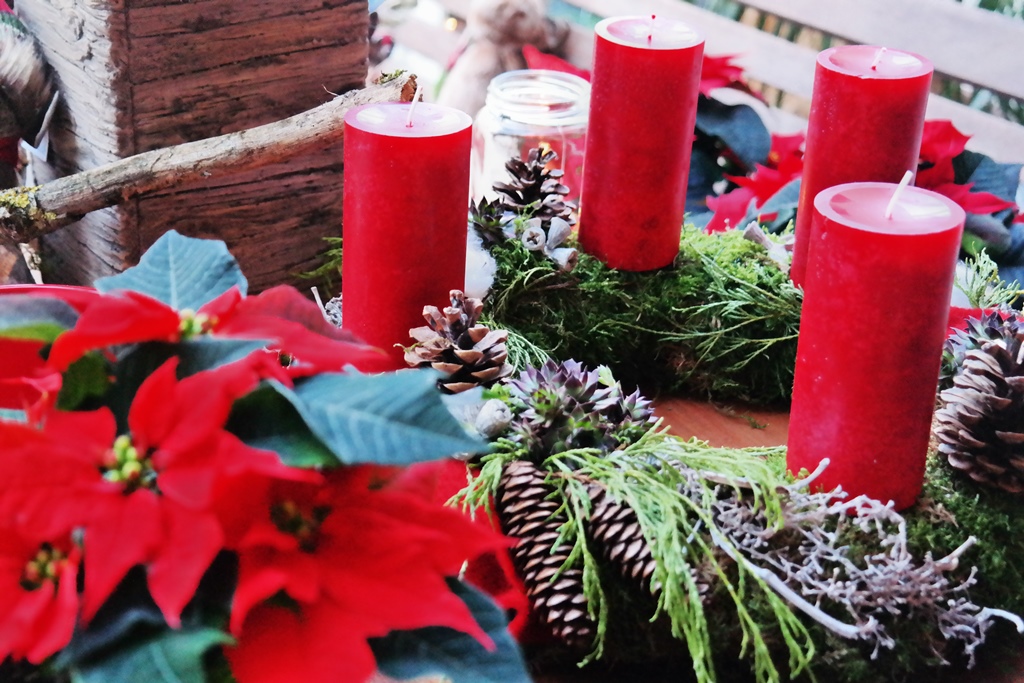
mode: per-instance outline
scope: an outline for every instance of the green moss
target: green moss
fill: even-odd
[[[652,390],[680,391],[768,403],[787,399],[791,389],[801,294],[759,246],[744,239],[738,231],[709,236],[690,226],[683,230],[680,254],[673,265],[659,270],[637,273],[610,269],[594,258],[581,253],[577,269],[565,274],[543,254],[526,250],[517,240],[509,240],[492,248],[499,270],[488,302],[488,314],[495,324],[519,333],[532,345],[559,359],[574,359],[590,365],[608,364],[620,380]]]

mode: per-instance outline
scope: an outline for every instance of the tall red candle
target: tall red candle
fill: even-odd
[[[898,182],[907,170],[917,168],[926,107],[933,68],[929,60],[911,53],[874,46],[850,45],[825,50],[818,55],[805,147],[804,166],[795,228],[796,236],[790,273],[793,284],[804,285],[810,247],[816,243],[812,220],[814,198],[821,190],[843,183],[865,181]]]
[[[622,17],[606,19],[597,24],[587,139],[585,150],[579,236],[582,248],[613,268],[636,271],[657,269],[672,263],[678,252],[695,121],[704,39],[684,22],[654,17]]]
[[[409,329],[423,325],[422,309],[426,305],[440,305],[448,300],[450,289],[464,289],[471,136],[471,118],[460,110],[418,102],[410,115],[410,104],[391,103],[367,105],[350,110],[345,118],[343,228],[344,250],[342,281],[343,328],[389,353],[378,367],[360,367],[368,371],[406,368],[401,349],[394,345],[410,345]]]
[[[831,460],[818,481],[825,491],[840,485],[851,495],[865,494],[883,501],[893,500],[899,510],[913,504],[922,485],[942,347],[945,338],[954,272],[965,216],[963,209],[946,197],[915,187],[904,188],[888,218],[884,215],[896,186],[888,183],[850,183],[819,192],[814,204],[814,226],[823,249],[817,249],[806,273],[788,441],[787,467],[794,473],[803,468],[813,471],[825,456]]]

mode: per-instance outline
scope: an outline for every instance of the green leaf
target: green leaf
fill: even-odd
[[[237,263],[223,242],[186,237],[172,230],[159,238],[142,257],[138,265],[119,274],[97,280],[94,286],[102,292],[117,290],[133,290],[153,297],[178,310],[189,309],[195,310],[234,286],[238,286],[244,295],[247,290],[247,282]]]
[[[237,339],[201,336],[179,343],[176,348],[176,352],[180,359],[178,374],[179,378],[183,378],[205,370],[210,370],[240,360],[255,351],[266,347],[269,342],[265,340]]]
[[[276,452],[283,462],[291,466],[310,468],[337,465],[337,458],[311,431],[292,403],[270,385],[265,385],[235,402],[225,428],[249,446]]]
[[[275,382],[271,385],[292,404],[312,432],[345,464],[370,463],[389,465],[405,465],[463,452],[481,452],[487,449],[484,442],[468,435],[446,408],[436,387],[436,374],[428,371],[404,371],[395,373],[372,375],[328,373],[299,382],[293,391]]]
[[[62,332],[74,326],[78,318],[78,313],[69,304],[57,299],[18,294],[0,297],[0,337],[35,340],[45,342],[51,342]]]
[[[99,353],[89,353],[72,364],[64,374],[63,381],[58,395],[57,406],[62,410],[74,410],[90,397],[102,397],[110,386],[110,374],[106,361]]]
[[[749,170],[753,170],[754,163],[765,163],[770,152],[771,140],[770,133],[758,114],[752,107],[744,104],[730,105],[708,97],[699,96],[696,117],[696,131],[717,138],[739,158]]]
[[[464,601],[481,627],[492,639],[496,647],[493,651],[487,650],[472,636],[444,627],[431,627],[410,631],[393,632],[384,638],[372,640],[371,644],[381,673],[396,679],[406,679],[429,675],[445,676],[455,683],[529,683],[531,679],[518,646],[506,628],[507,624],[502,610],[487,596],[462,581],[450,579],[449,584],[454,592]]]
[[[225,633],[217,629],[200,627],[165,631],[154,637],[135,644],[111,651],[106,657],[72,668],[71,672],[73,683],[135,683],[141,681],[148,683],[206,683],[203,655],[213,647],[231,642],[231,638]]]

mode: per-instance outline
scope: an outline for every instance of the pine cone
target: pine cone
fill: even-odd
[[[604,559],[619,571],[624,578],[635,583],[644,591],[656,595],[660,593],[660,585],[653,579],[656,566],[650,546],[643,534],[636,513],[628,504],[612,499],[601,486],[594,484],[587,489],[593,506],[588,525],[588,531]],[[707,602],[710,591],[711,574],[707,571],[699,572],[691,566],[690,571],[696,583],[702,602]]]
[[[539,148],[531,149],[525,162],[518,155],[509,160],[505,166],[512,178],[509,183],[494,183],[493,189],[504,196],[500,201],[501,208],[517,215],[528,214],[532,217],[539,218],[546,222],[552,218],[559,217],[574,225],[573,212],[576,206],[564,200],[570,189],[559,181],[564,173],[559,169],[548,170],[546,166],[557,158],[557,153],[550,149],[543,151]]]
[[[595,625],[588,613],[581,568],[573,567],[563,568],[571,550],[569,546],[554,546],[559,537],[559,528],[565,521],[564,515],[558,514],[559,503],[549,498],[555,489],[546,483],[544,472],[528,461],[513,461],[506,466],[499,484],[496,505],[499,518],[506,534],[520,541],[510,551],[514,564],[525,586],[532,607],[540,618],[562,642],[576,650],[590,648],[596,632]]]
[[[954,468],[961,470],[980,483],[998,487],[1015,494],[1024,493],[1024,364],[1024,331],[1015,336],[982,343],[981,347],[966,352],[962,366],[953,379],[953,387],[939,392],[940,406],[935,415],[935,435],[938,441],[938,450]]]
[[[455,394],[481,385],[488,386],[514,372],[512,366],[506,362],[508,354],[506,346],[507,332],[502,330],[490,330],[485,326],[476,324],[484,305],[480,300],[466,297],[460,290],[450,290],[451,306],[441,311],[436,306],[424,306],[424,316],[429,325],[411,329],[409,334],[418,342],[405,350],[405,361],[414,367],[431,366],[445,375],[438,383],[443,392]]]
[[[1013,339],[1021,333],[1021,322],[1013,312],[1008,310],[998,310],[981,315],[981,319],[968,319],[965,330],[958,330],[949,337],[944,344],[943,357],[940,375],[940,389],[951,388],[955,376],[963,363],[967,352],[981,347],[984,343],[1001,339],[1008,340]]]

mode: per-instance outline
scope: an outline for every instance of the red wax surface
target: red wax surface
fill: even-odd
[[[894,500],[899,510],[913,504],[922,485],[943,342],[946,336],[954,272],[965,216],[961,208],[946,197],[916,187],[905,188],[888,220],[883,214],[896,186],[888,183],[852,183],[821,191],[814,203],[815,253],[806,273],[788,440],[787,464],[790,471],[814,470],[823,457],[831,460],[818,482],[825,491],[839,485],[852,496],[865,494],[883,501]]]
[[[933,68],[929,60],[907,52],[886,49],[874,64],[882,48],[875,46],[849,45],[825,50],[818,55],[805,147],[804,165],[799,203],[795,226],[796,238],[790,274],[793,283],[802,286],[810,255],[808,246],[815,244],[812,222],[814,197],[823,189],[844,183],[866,181],[899,182],[905,172],[917,169],[926,106]]]
[[[636,271],[651,270],[671,264],[678,252],[695,120],[704,39],[685,23],[669,19],[645,17],[607,18],[597,25],[578,237],[584,250],[614,268]]]
[[[425,324],[422,313],[424,305],[447,306],[450,289],[464,289],[471,136],[471,118],[459,110],[420,102],[414,108],[411,127],[406,125],[411,105],[396,103],[367,105],[350,110],[345,117],[343,229],[344,245],[342,297],[343,326],[365,341],[389,352],[378,366],[359,368],[365,371],[382,371],[407,367],[399,345],[410,346],[409,329]]]

